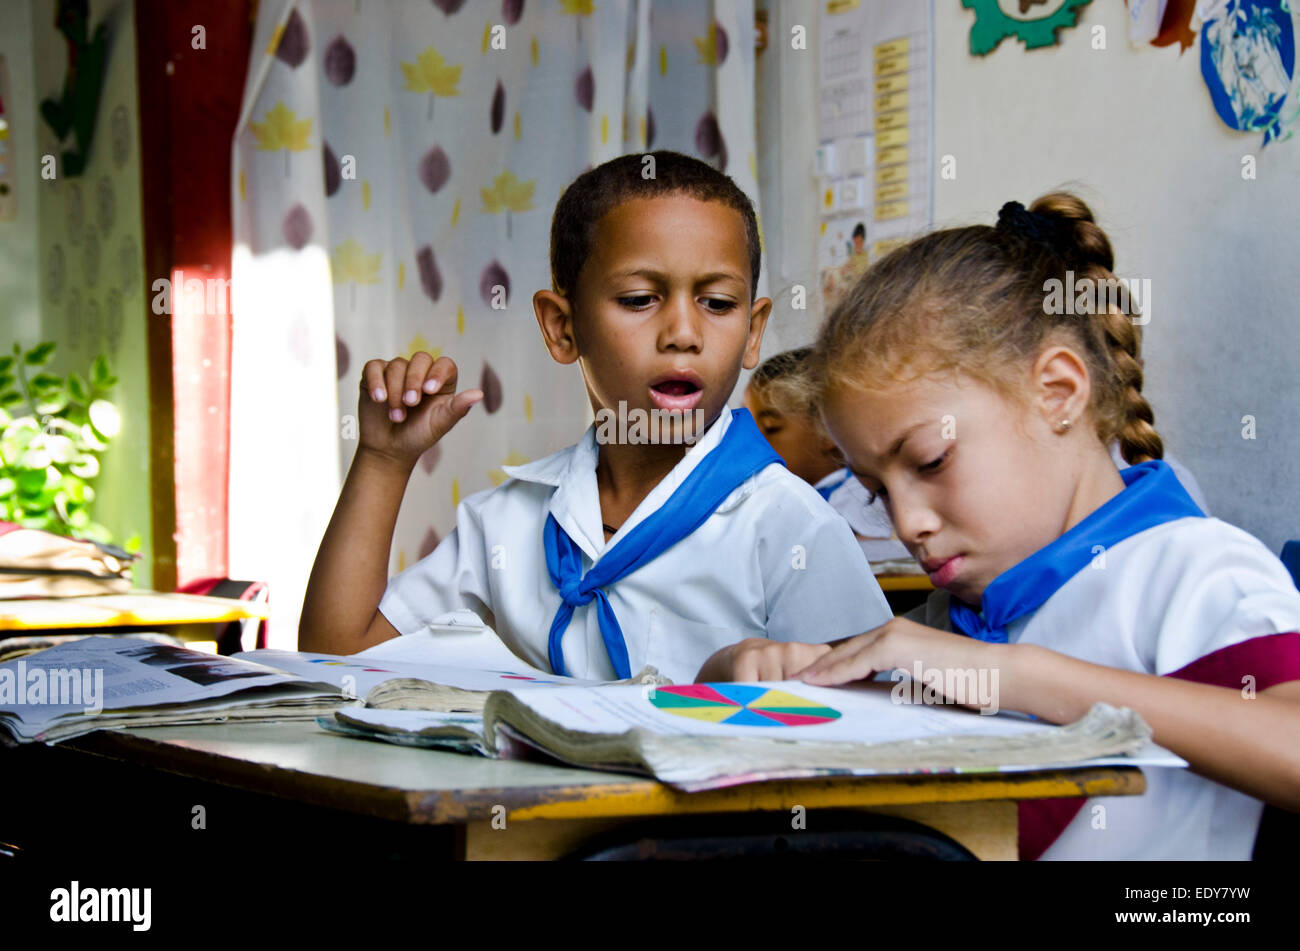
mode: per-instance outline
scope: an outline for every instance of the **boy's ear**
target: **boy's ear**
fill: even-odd
[[[773,304],[771,298],[760,298],[754,302],[751,312],[749,331],[742,365],[745,370],[753,369],[759,365],[759,357],[763,335]]]
[[[554,361],[563,364],[570,364],[576,361],[579,355],[573,330],[573,312],[570,300],[552,291],[538,290],[533,297],[534,311],[546,346]]]

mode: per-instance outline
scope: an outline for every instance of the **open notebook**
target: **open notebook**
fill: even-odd
[[[424,711],[347,708],[317,721],[330,731],[401,744],[476,751],[487,756],[518,758],[541,754],[575,765],[648,775],[688,791],[767,779],[823,776],[1039,770],[1050,768],[1110,765],[1186,766],[1186,762],[1150,742],[1151,731],[1134,711],[1098,703],[1080,720],[1063,728],[1006,712],[989,717],[960,707],[895,702],[895,690],[883,682],[828,689],[792,681],[750,684],[556,686],[549,690],[513,689],[491,693],[482,716]]]

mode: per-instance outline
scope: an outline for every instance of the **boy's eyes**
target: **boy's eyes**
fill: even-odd
[[[630,309],[639,310],[648,307],[655,299],[654,295],[633,295],[635,296],[620,297],[616,299],[619,304]],[[717,314],[724,314],[734,309],[737,305],[735,301],[713,298],[704,298],[702,301],[711,312]]]

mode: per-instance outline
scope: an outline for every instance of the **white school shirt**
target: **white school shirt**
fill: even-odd
[[[902,542],[895,535],[891,521],[881,499],[872,500],[869,491],[851,474],[845,479],[846,470],[838,470],[818,482],[813,488],[821,490],[834,485],[828,499],[829,503],[848,523],[853,532],[862,537],[858,539],[862,551],[869,561],[904,560],[912,557]]]
[[[1300,630],[1300,594],[1284,566],[1261,542],[1241,529],[1214,518],[1187,517],[1146,529],[1105,550],[1105,560],[1083,568],[1058,589],[1038,610],[1007,625],[1008,643],[1035,644],[1096,664],[1155,675],[1168,675],[1215,651],[1262,636]],[[1264,803],[1185,769],[1146,768],[1147,791],[1141,796],[1090,798],[1043,854],[1041,859],[1250,859]],[[950,631],[947,591],[939,591],[911,619]],[[1095,805],[1104,805],[1105,829],[1093,828]]]
[[[809,485],[778,464],[768,466],[736,488],[689,537],[604,589],[623,632],[632,673],[649,664],[676,682],[692,682],[705,661],[718,649],[748,637],[819,643],[864,632],[888,621],[893,614],[846,524]],[[583,572],[665,502],[706,455],[715,449],[734,418],[726,407],[715,423],[648,495],[607,543],[604,538],[595,470],[598,456],[594,424],[576,445],[526,465],[505,467],[509,482],[466,498],[458,507],[456,528],[431,554],[391,580],[378,608],[400,633],[417,633],[443,612],[465,607],[482,617],[515,653],[536,667],[549,671],[548,632],[562,600],[547,572],[542,530],[550,513],[583,553]],[[561,641],[566,671],[574,677],[610,680],[616,676],[602,639],[595,600],[576,609]]]

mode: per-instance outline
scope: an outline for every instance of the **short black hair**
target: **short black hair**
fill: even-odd
[[[863,223],[859,222],[853,230],[852,237],[862,237],[865,241],[866,234],[866,230]]]
[[[697,158],[667,150],[623,155],[581,173],[561,194],[553,215],[550,243],[550,255],[553,290],[559,294],[570,297],[575,290],[579,273],[590,254],[596,224],[611,210],[630,199],[663,197],[679,193],[704,201],[718,201],[739,212],[744,222],[751,274],[751,301],[757,292],[761,251],[757,221],[752,202],[730,177]],[[641,174],[648,156],[654,159],[654,176],[648,179]]]

